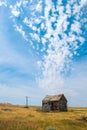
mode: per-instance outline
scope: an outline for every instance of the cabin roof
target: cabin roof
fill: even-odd
[[[66,101],[67,101],[64,95],[65,94],[60,94],[58,95],[54,95],[52,96],[48,95],[41,101],[44,103],[56,101],[60,101],[63,96]]]

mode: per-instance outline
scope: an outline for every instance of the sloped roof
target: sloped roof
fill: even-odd
[[[48,95],[41,101],[44,103],[55,101],[59,101],[63,96],[66,101],[67,101],[64,95],[65,94],[60,94],[58,95],[54,95],[52,96]]]

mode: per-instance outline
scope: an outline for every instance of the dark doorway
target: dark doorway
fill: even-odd
[[[53,112],[54,108],[54,105],[52,101],[51,105],[51,109]]]

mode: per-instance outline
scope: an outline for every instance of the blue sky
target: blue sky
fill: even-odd
[[[72,1],[64,0],[44,0],[46,1],[40,0],[18,0],[14,1],[10,0],[9,1],[5,0],[0,0],[0,102],[10,102],[14,104],[25,104],[25,97],[29,95],[29,105],[41,105],[41,102],[44,96],[50,94],[55,94],[64,93],[68,100],[68,104],[72,106],[87,106],[86,98],[87,98],[87,67],[87,0],[70,0]]]

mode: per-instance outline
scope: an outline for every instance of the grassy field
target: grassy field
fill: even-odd
[[[42,112],[40,107],[36,107],[32,106],[28,108],[24,108],[23,106],[16,106],[9,104],[0,104],[0,130],[87,130],[87,108],[70,108],[69,107],[68,112]]]

